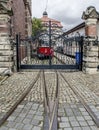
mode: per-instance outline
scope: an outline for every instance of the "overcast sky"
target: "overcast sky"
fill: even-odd
[[[85,11],[87,7],[92,6],[94,6],[98,12],[99,10],[99,0],[48,0],[47,10],[48,16],[49,17],[57,20],[60,21],[66,30],[70,29],[83,22],[83,20],[81,18],[83,11]],[[36,17],[38,18],[42,17],[43,12],[45,11],[47,0],[32,0],[32,17]]]

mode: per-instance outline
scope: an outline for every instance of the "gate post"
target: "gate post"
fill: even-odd
[[[98,43],[96,46],[95,43],[97,40],[97,33],[96,35],[97,31],[96,33],[97,20],[99,16],[95,8],[96,7],[91,6],[87,8],[85,12],[83,12],[82,19],[86,20],[85,21],[85,36],[83,46],[83,69],[82,67],[83,72],[91,74],[96,73],[97,73],[98,69],[99,60],[98,57]]]
[[[10,74],[14,67],[14,59],[13,48],[14,50],[13,46],[13,43],[11,41],[11,29],[12,31],[11,24],[11,17],[13,14],[9,0],[0,0],[0,69],[5,71],[6,74]]]
[[[27,41],[27,63],[30,64],[31,60],[31,41]]]

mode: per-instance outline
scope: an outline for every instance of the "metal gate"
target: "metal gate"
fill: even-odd
[[[26,39],[24,40],[20,39],[20,36],[18,35],[16,36],[16,40],[17,60],[17,70],[19,71],[21,69],[71,69],[82,70],[82,66],[83,48],[83,37],[80,37],[66,38],[62,36],[59,37],[54,40],[54,42],[51,41],[51,36],[50,36],[45,33],[41,36],[39,36],[39,40],[37,37],[34,41],[33,39],[31,40]],[[48,44],[48,47],[53,49],[53,56],[49,55],[50,56],[40,57],[38,55],[38,48],[39,44],[46,44],[44,43]]]

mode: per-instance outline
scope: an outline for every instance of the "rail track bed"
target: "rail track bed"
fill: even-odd
[[[89,87],[84,84],[80,79],[78,75],[81,75],[80,72],[65,72],[53,70],[40,70],[42,71],[25,72],[21,72],[16,74],[9,78],[1,84],[0,89],[1,89],[0,94],[0,123],[1,125],[0,130],[8,130],[12,129],[17,130],[98,130],[99,128],[99,100],[97,95],[89,89]]]

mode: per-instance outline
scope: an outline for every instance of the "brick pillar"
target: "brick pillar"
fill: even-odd
[[[13,46],[10,39],[11,39],[11,33],[10,35],[11,29],[11,17],[12,13],[11,8],[9,8],[8,2],[7,0],[3,2],[3,1],[4,0],[0,1],[0,69],[10,70],[10,72],[13,68]]]
[[[85,21],[85,33],[86,37],[84,38],[83,53],[83,72],[91,74],[99,72],[96,70],[98,70],[97,68],[99,64],[98,53],[98,44],[96,44],[97,40],[96,28],[97,24],[98,14],[95,8],[91,6],[90,7],[89,6],[85,12],[84,12],[82,17]]]

